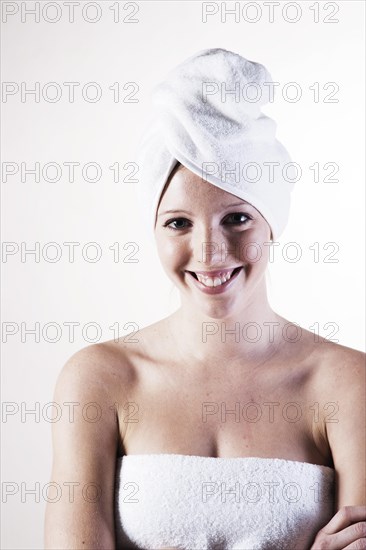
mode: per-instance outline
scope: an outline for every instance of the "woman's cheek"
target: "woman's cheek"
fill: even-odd
[[[164,241],[159,242],[158,249],[158,254],[162,264],[166,270],[170,271],[174,271],[178,265],[184,264],[185,249],[182,245],[182,243],[178,243],[176,239],[164,239]]]
[[[240,245],[241,251],[240,256],[244,261],[246,263],[254,264],[263,263],[267,263],[269,258],[270,242],[270,229],[267,223],[261,227],[257,227],[256,229],[246,231],[241,240]]]

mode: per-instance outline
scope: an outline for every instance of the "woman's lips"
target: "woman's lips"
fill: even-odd
[[[203,292],[207,294],[219,294],[225,291],[231,287],[238,276],[242,269],[242,266],[238,268],[234,268],[235,273],[231,276],[229,280],[215,287],[210,287],[206,286],[202,283],[194,276],[192,272],[187,271],[193,279],[195,285]]]
[[[212,277],[212,278],[216,277],[220,277],[222,275],[226,275],[227,273],[231,273],[240,266],[233,267],[219,270],[209,271],[196,271],[191,273],[199,274],[203,276]]]

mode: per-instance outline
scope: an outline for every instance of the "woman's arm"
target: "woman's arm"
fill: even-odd
[[[49,488],[45,519],[44,540],[46,549],[115,549],[114,520],[114,487],[115,465],[118,440],[118,423],[115,409],[110,401],[108,375],[103,369],[103,353],[97,344],[83,349],[70,358],[61,371],[56,384],[54,399],[61,407],[62,417],[52,425],[53,461],[51,480],[57,489],[60,498],[56,499],[56,490],[52,493]],[[48,501],[55,497],[55,502]]]
[[[332,422],[324,422],[324,428],[332,453],[336,476],[335,509],[336,513],[330,521],[318,533],[310,550],[327,549],[346,549],[366,548],[366,376],[365,353],[343,347],[340,359],[330,365],[327,377],[329,402],[337,404],[338,410],[336,415],[332,415]]]
[[[366,375],[365,354],[355,350],[350,350],[343,358],[339,365],[335,364],[333,368],[330,368],[332,383],[332,392],[335,396],[334,401],[338,402],[338,411],[334,418],[338,421],[326,423],[326,428],[328,440],[332,453],[334,465],[336,472],[336,511],[345,506],[366,505]]]

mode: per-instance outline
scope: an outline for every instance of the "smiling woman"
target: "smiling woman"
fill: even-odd
[[[159,207],[155,234],[159,257],[166,272],[172,274],[171,279],[189,302],[193,299],[199,301],[199,306],[209,317],[220,318],[226,316],[233,306],[233,300],[240,308],[246,307],[251,300],[253,289],[257,286],[257,291],[264,297],[263,288],[264,280],[260,283],[268,262],[269,247],[263,246],[270,241],[271,229],[265,219],[255,208],[245,201],[241,201],[240,206],[230,206],[233,202],[232,195],[205,181],[179,164],[163,196]],[[181,217],[178,210],[174,219],[169,212],[176,204],[182,205]],[[222,301],[206,300],[205,295],[224,295]],[[240,292],[240,286],[245,283],[245,293]],[[201,292],[195,294],[195,287]],[[258,250],[264,251],[259,257]],[[222,307],[221,314],[216,308]]]
[[[102,425],[87,424],[81,420],[72,426],[54,425],[55,457],[53,478],[63,480],[75,469],[86,484],[96,480],[103,492],[99,501],[63,504],[48,510],[46,529],[47,548],[56,548],[61,541],[81,549],[85,543],[97,548],[262,549],[354,548],[365,541],[365,410],[364,353],[317,337],[276,313],[269,304],[265,279],[271,243],[281,235],[287,221],[293,184],[289,171],[275,170],[292,164],[285,149],[275,138],[275,123],[260,111],[270,76],[264,67],[227,50],[213,49],[199,52],[174,69],[154,91],[155,119],[144,136],[140,148],[140,195],[164,270],[180,293],[181,306],[171,315],[139,331],[139,342],[132,348],[122,342],[110,341],[81,350],[65,365],[56,389],[57,399],[100,402],[105,412]],[[236,82],[247,88],[246,101],[221,91],[235,89]],[[249,84],[262,93],[248,101]],[[138,416],[126,422],[126,412],[131,406]],[[110,402],[119,405],[111,412]]]

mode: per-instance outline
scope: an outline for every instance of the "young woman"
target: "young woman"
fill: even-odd
[[[284,148],[275,140],[271,120],[258,112],[258,104],[233,100],[200,95],[202,83],[225,82],[232,91],[237,80],[255,83],[263,90],[270,77],[263,67],[223,49],[201,51],[173,71],[155,94],[159,124],[151,131],[142,146],[141,165],[142,197],[150,211],[158,253],[165,272],[180,291],[181,305],[175,313],[135,333],[133,343],[111,341],[81,349],[66,363],[56,385],[55,402],[79,403],[72,421],[66,418],[53,425],[54,460],[51,481],[74,486],[73,499],[63,497],[46,507],[45,548],[148,548],[267,549],[288,548],[302,550],[364,548],[366,543],[365,460],[365,354],[319,337],[275,313],[268,302],[265,278],[271,240],[277,238],[286,223],[291,186],[277,177],[270,188],[268,179],[228,179],[216,173],[223,159],[256,162],[263,170],[264,162],[287,162]]]

